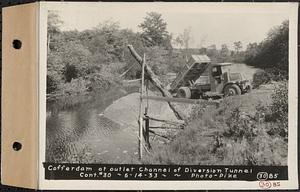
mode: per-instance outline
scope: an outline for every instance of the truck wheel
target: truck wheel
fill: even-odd
[[[246,88],[246,93],[250,93],[252,90],[252,86],[250,85],[249,84]]]
[[[189,98],[187,99],[191,98],[191,90],[187,87],[180,87],[177,92],[177,97],[182,98]]]
[[[231,85],[227,85],[224,89],[224,95],[226,96],[241,95],[241,90],[238,85],[234,84],[229,84]]]

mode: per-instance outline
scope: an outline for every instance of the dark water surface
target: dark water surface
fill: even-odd
[[[125,127],[103,116],[103,111],[115,100],[127,94],[121,91],[120,91],[112,90],[100,96],[100,95],[94,100],[73,108],[65,110],[52,110],[47,110],[46,133],[46,162],[53,162],[84,163],[128,163],[132,159],[137,158],[137,136],[136,131],[131,127]]]

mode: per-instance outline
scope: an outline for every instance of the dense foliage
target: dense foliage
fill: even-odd
[[[128,29],[121,29],[118,23],[109,20],[101,23],[93,29],[81,31],[74,30],[68,31],[63,31],[59,29],[63,23],[55,12],[49,12],[48,27],[48,41],[47,82],[47,93],[50,95],[72,95],[75,93],[81,94],[101,88],[105,78],[110,83],[118,81],[120,78],[133,79],[140,77],[140,67],[130,54],[127,48],[127,44],[132,44],[141,55],[145,52],[148,65],[152,67],[154,72],[159,75],[163,75],[170,71],[176,72],[184,62],[177,53],[172,51],[171,46],[171,36],[167,30],[167,23],[163,20],[162,15],[154,12],[148,13],[143,23],[139,25],[142,31],[141,33],[136,33]],[[73,86],[72,81],[81,82],[81,86]],[[94,79],[102,79],[97,84]],[[77,89],[72,91],[72,88]]]
[[[288,79],[288,52],[289,46],[288,48],[289,40],[288,42],[289,36],[289,22],[286,20],[279,26],[273,28],[269,32],[265,40],[259,43],[249,43],[245,52],[245,63],[252,65],[259,68],[266,69],[270,76],[270,80],[279,80]],[[260,77],[263,78],[265,77]]]
[[[147,13],[142,23],[138,26],[142,32],[133,32],[132,30],[120,28],[119,23],[109,20],[101,23],[93,29],[81,31],[74,30],[62,31],[60,28],[63,23],[55,12],[50,11],[48,17],[48,35],[47,94],[56,96],[55,99],[61,95],[87,94],[85,93],[96,90],[100,90],[108,84],[117,82],[122,79],[133,79],[140,78],[141,74],[141,69],[132,56],[127,48],[127,44],[132,44],[141,56],[145,52],[147,65],[151,67],[155,73],[161,77],[163,82],[166,74],[171,72],[175,73],[179,72],[186,63],[188,57],[192,54],[206,54],[211,58],[213,62],[245,62],[256,67],[265,69],[266,72],[257,74],[254,78],[257,85],[268,82],[272,80],[281,80],[287,78],[288,64],[288,21],[283,22],[282,25],[274,28],[270,31],[267,38],[262,43],[250,43],[245,51],[242,50],[243,46],[241,41],[237,41],[233,43],[234,50],[230,50],[228,45],[224,44],[218,50],[215,44],[197,49],[189,47],[192,39],[191,32],[192,28],[184,29],[183,33],[173,39],[171,34],[167,31],[167,24],[164,20],[161,14],[153,12]],[[72,87],[77,90],[73,90],[66,91],[66,87]],[[74,86],[75,82],[81,82],[80,86]],[[96,84],[95,79],[102,79]],[[178,46],[176,49],[172,45]]]
[[[288,71],[288,41],[289,25],[288,21],[284,21],[280,26],[275,27],[269,31],[266,39],[259,44],[255,43],[250,43],[247,47],[245,58],[246,63],[262,68],[277,68],[281,70]]]
[[[276,133],[282,136],[287,138],[288,136],[288,83],[286,82],[284,82],[278,86],[275,90],[275,92],[272,96],[273,103],[272,104],[270,107],[271,107],[271,119],[277,122],[280,125],[277,127],[273,127],[275,128],[271,131],[274,133]]]

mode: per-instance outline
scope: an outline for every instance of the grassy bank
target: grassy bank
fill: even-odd
[[[122,88],[119,79],[107,78],[101,75],[94,75],[89,77],[83,78],[74,79],[70,82],[62,83],[58,86],[57,90],[47,95],[47,110],[52,110],[50,111],[57,110],[70,109],[94,100],[98,98],[107,97],[106,93],[112,91],[121,90]]]
[[[286,103],[282,103],[282,100],[287,99],[287,88],[285,83],[283,86],[277,86],[276,90],[264,89],[255,90],[250,94],[239,96],[226,98],[221,102],[219,107],[213,106],[208,106],[204,108],[200,106],[195,107],[186,127],[177,136],[173,141],[165,145],[153,144],[153,151],[145,158],[144,163],[161,164],[188,164],[211,165],[287,165],[287,117],[287,112],[285,108]]]

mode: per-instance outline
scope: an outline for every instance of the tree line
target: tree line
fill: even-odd
[[[258,43],[249,43],[245,52],[244,61],[248,64],[260,68],[264,69],[270,73],[274,78],[284,79],[288,79],[288,68],[289,62],[288,58],[289,48],[289,24],[288,20],[284,20],[282,24],[271,29],[267,35],[267,36],[262,42]]]
[[[63,24],[55,10],[48,13],[48,46],[47,69],[47,93],[69,92],[90,90],[101,88],[103,81],[107,81],[112,82],[118,80],[120,77],[129,79],[140,78],[140,68],[130,54],[127,48],[127,44],[131,44],[141,53],[146,53],[147,57],[147,64],[151,66],[156,74],[164,74],[168,71],[176,71],[176,66],[170,63],[183,63],[172,53],[171,36],[167,30],[167,24],[162,18],[161,14],[153,12],[148,13],[139,27],[142,32],[134,32],[129,29],[121,29],[119,23],[109,20],[101,23],[93,29],[85,30],[80,32],[76,30],[64,31],[60,29]]]
[[[167,29],[167,24],[160,13],[152,12],[146,14],[142,23],[138,25],[141,32],[134,32],[129,29],[124,29],[120,27],[119,23],[111,20],[105,21],[92,29],[81,31],[74,30],[64,31],[60,30],[63,22],[55,11],[50,11],[48,15],[48,46],[47,69],[47,94],[55,94],[72,95],[78,93],[85,93],[91,91],[100,90],[109,87],[111,83],[117,82],[123,78],[128,79],[140,78],[141,69],[129,52],[127,48],[127,44],[132,44],[140,54],[146,53],[146,61],[156,74],[162,76],[169,72],[178,72],[185,64],[190,54],[207,54],[215,62],[223,62],[227,61],[242,62],[261,68],[277,68],[281,70],[287,70],[288,62],[287,58],[288,44],[286,35],[288,34],[288,22],[284,22],[282,25],[271,30],[266,40],[258,44],[257,43],[249,44],[246,50],[242,52],[242,44],[239,40],[233,44],[235,50],[230,50],[226,44],[223,44],[219,50],[214,45],[204,48],[194,49],[190,48],[190,43],[192,39],[190,32],[191,29],[186,29],[175,38]],[[173,47],[177,44],[177,48]]]

